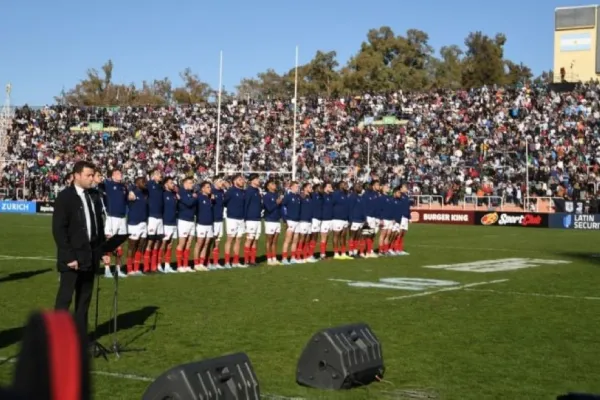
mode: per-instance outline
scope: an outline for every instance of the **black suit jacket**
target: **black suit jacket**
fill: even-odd
[[[67,264],[76,260],[81,271],[93,270],[98,267],[101,256],[100,245],[105,242],[103,216],[102,209],[95,196],[91,196],[95,210],[96,224],[98,231],[98,236],[94,243],[90,243],[88,236],[83,202],[77,193],[75,187],[71,185],[60,192],[55,202],[52,223],[52,231],[57,250],[57,267],[59,271],[66,271],[70,269]]]

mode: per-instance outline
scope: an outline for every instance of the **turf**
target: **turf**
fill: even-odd
[[[600,282],[600,260],[589,257],[598,249],[596,232],[494,227],[466,227],[412,225],[405,245],[411,256],[347,261],[332,261],[292,267],[260,267],[255,269],[126,278],[120,285],[120,341],[132,348],[146,348],[141,352],[126,352],[121,359],[94,360],[93,370],[154,378],[174,365],[240,351],[246,352],[253,363],[265,397],[285,396],[309,399],[395,399],[422,396],[447,399],[551,399],[567,391],[600,392],[600,303],[598,289]],[[17,354],[20,329],[31,310],[52,307],[57,286],[49,217],[5,215],[0,216],[0,357],[10,357]],[[296,360],[309,338],[321,328],[361,321],[368,323],[381,340],[386,368],[385,382],[345,392],[318,391],[295,385]],[[465,284],[508,279],[504,282],[393,300],[387,298],[420,293],[406,290],[352,287],[338,279],[376,282],[390,276],[449,280]],[[572,263],[500,272],[482,273],[429,269],[422,266],[518,257],[564,260]],[[149,382],[96,374],[94,378],[95,399],[140,399]],[[111,309],[112,283],[101,278],[100,313],[102,343],[110,344],[107,326]],[[0,361],[0,384],[10,382],[13,364]]]

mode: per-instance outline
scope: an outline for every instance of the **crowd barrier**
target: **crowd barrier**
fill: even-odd
[[[482,211],[430,209],[414,209],[411,213],[411,222],[421,224],[464,225],[489,226],[501,226],[518,227],[587,230],[600,230],[600,213],[596,215],[564,212],[560,213],[511,212],[497,211]],[[31,202],[27,201],[0,201],[0,213],[27,214],[52,214],[54,210],[54,202],[48,201]],[[580,208],[574,208],[577,212]]]

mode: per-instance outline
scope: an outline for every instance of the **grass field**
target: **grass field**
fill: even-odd
[[[94,390],[96,399],[139,399],[152,379],[174,365],[244,350],[253,362],[265,398],[342,399],[386,399],[419,398],[461,399],[551,399],[567,391],[600,392],[600,260],[590,256],[599,250],[596,232],[518,228],[412,225],[406,243],[407,257],[325,262],[291,267],[261,267],[253,269],[126,278],[120,284],[120,342],[146,351],[125,353],[121,359],[94,360]],[[3,360],[17,354],[20,329],[31,310],[52,307],[57,285],[49,217],[5,215],[0,216],[0,361],[0,384],[9,383],[14,365]],[[368,323],[381,340],[386,368],[385,382],[346,392],[325,392],[299,387],[295,382],[296,359],[311,336],[322,328],[360,321]],[[567,263],[546,265],[534,260],[529,268],[491,272],[458,271],[424,266],[510,258],[562,260]],[[109,346],[108,324],[111,310],[112,283],[101,278],[100,341]],[[453,282],[407,290],[406,281],[385,281],[387,288],[350,283],[343,280],[377,283],[381,278],[421,278]],[[513,260],[512,265],[522,265],[523,261]]]

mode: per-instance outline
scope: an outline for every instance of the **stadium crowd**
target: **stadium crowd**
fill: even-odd
[[[508,202],[521,203],[525,192],[526,152],[530,159],[530,195],[584,199],[594,192],[599,179],[600,135],[600,84],[585,84],[568,93],[555,93],[543,87],[526,87],[511,89],[484,88],[467,91],[433,91],[428,93],[372,95],[340,99],[299,99],[297,112],[298,180],[337,181],[341,179],[366,182],[376,177],[394,187],[406,181],[412,194],[441,195],[447,203],[456,203],[466,195],[501,196]],[[52,199],[64,184],[62,179],[78,160],[87,159],[105,171],[120,168],[129,182],[146,171],[156,168],[178,180],[192,175],[198,182],[215,175],[217,108],[215,104],[199,105],[150,108],[84,108],[64,106],[50,106],[39,109],[24,107],[15,110],[4,159],[25,160],[27,168],[21,163],[6,163],[1,175],[0,196],[15,197],[25,178],[26,197],[30,199]],[[271,171],[284,181],[291,171],[294,101],[236,101],[222,105],[220,140],[220,172]],[[100,122],[102,128],[94,133],[85,130]]]

